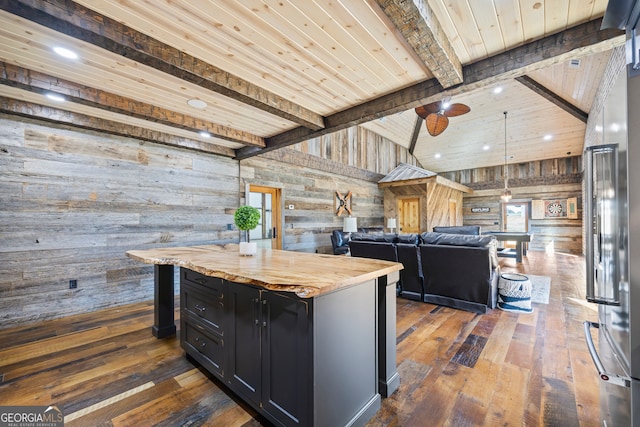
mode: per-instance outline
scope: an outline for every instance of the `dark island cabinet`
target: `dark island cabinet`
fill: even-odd
[[[198,363],[273,424],[280,427],[303,426],[327,427],[350,426],[364,426],[380,407],[379,387],[396,382],[395,363],[395,345],[392,352],[379,351],[379,341],[385,349],[395,342],[395,329],[385,326],[389,340],[380,338],[378,325],[380,301],[390,299],[395,310],[395,285],[398,273],[389,281],[385,275],[379,280],[369,280],[309,298],[301,298],[290,292],[269,290],[250,284],[242,284],[203,275],[181,267],[180,305],[180,341],[189,359]],[[386,309],[381,311],[380,319],[395,323],[395,316],[383,316]],[[393,365],[389,375],[386,365]]]
[[[229,386],[235,393],[277,425],[286,426],[312,425],[311,415],[312,375],[311,365],[312,345],[310,300],[304,300],[290,293],[268,291],[251,285],[240,284],[202,275],[184,268],[181,271],[181,345],[188,355]]]
[[[250,403],[263,409],[272,420],[283,426],[310,425],[310,398],[312,390],[310,356],[312,352],[311,329],[311,319],[309,311],[309,302],[301,299],[292,294],[269,291],[248,285],[230,283],[228,290],[228,352],[226,381],[230,387]]]

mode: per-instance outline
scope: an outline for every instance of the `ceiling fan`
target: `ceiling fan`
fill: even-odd
[[[468,113],[471,109],[467,105],[459,103],[450,104],[449,102],[443,100],[416,107],[415,111],[421,118],[425,119],[426,127],[430,135],[436,136],[442,133],[447,127],[449,122],[448,117],[453,117]]]

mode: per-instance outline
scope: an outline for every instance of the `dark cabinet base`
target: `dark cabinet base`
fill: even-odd
[[[186,269],[181,269],[181,345],[188,355],[276,426],[364,426],[381,407],[381,394],[386,397],[398,388],[399,380],[395,364],[395,288],[397,273],[311,298],[300,298],[291,293],[269,291],[258,287],[207,277]]]

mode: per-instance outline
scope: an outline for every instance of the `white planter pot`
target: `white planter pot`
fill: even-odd
[[[257,243],[255,242],[240,242],[239,245],[239,251],[240,255],[245,256],[252,256],[256,254],[257,250]]]

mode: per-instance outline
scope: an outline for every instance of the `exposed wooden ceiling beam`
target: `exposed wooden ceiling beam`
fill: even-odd
[[[539,95],[585,123],[587,123],[588,117],[588,113],[585,112],[557,95],[547,88],[530,77],[525,75],[516,77],[516,80]]]
[[[353,107],[327,117],[325,121],[326,125],[325,129],[314,131],[299,127],[266,139],[266,147],[262,149],[251,147],[245,147],[237,150],[236,159],[242,159],[317,137],[376,119],[450,96],[461,94],[541,69],[572,58],[578,58],[605,51],[624,44],[625,36],[623,31],[614,29],[600,30],[601,18],[568,29],[558,33],[463,67],[464,83],[443,90],[436,79],[425,81]]]
[[[74,2],[65,0],[5,0],[0,3],[1,9],[59,32],[115,53],[202,87],[235,99],[313,130],[318,130],[324,127],[323,117],[316,113],[224,71],[210,64],[126,26],[105,16],[100,15]]]
[[[39,72],[0,62],[0,83],[9,86],[36,93],[45,94],[53,92],[64,96],[69,100],[76,103],[163,124],[169,126],[196,132],[207,131],[213,136],[226,140],[241,143],[245,145],[264,147],[265,143],[263,138],[243,131],[227,127],[211,122],[168,110],[132,99],[78,84]]]
[[[380,7],[407,42],[429,69],[442,86],[446,88],[462,83],[463,79],[462,65],[440,24],[426,0],[376,0]]]
[[[420,117],[416,115],[416,119],[414,129],[412,134],[410,143],[409,148],[409,153],[413,155],[419,134],[425,121]]]
[[[48,121],[107,133],[115,135],[129,137],[191,150],[231,157],[235,154],[234,150],[214,144],[180,137],[162,132],[155,131],[86,115],[22,101],[0,96],[0,112]]]

